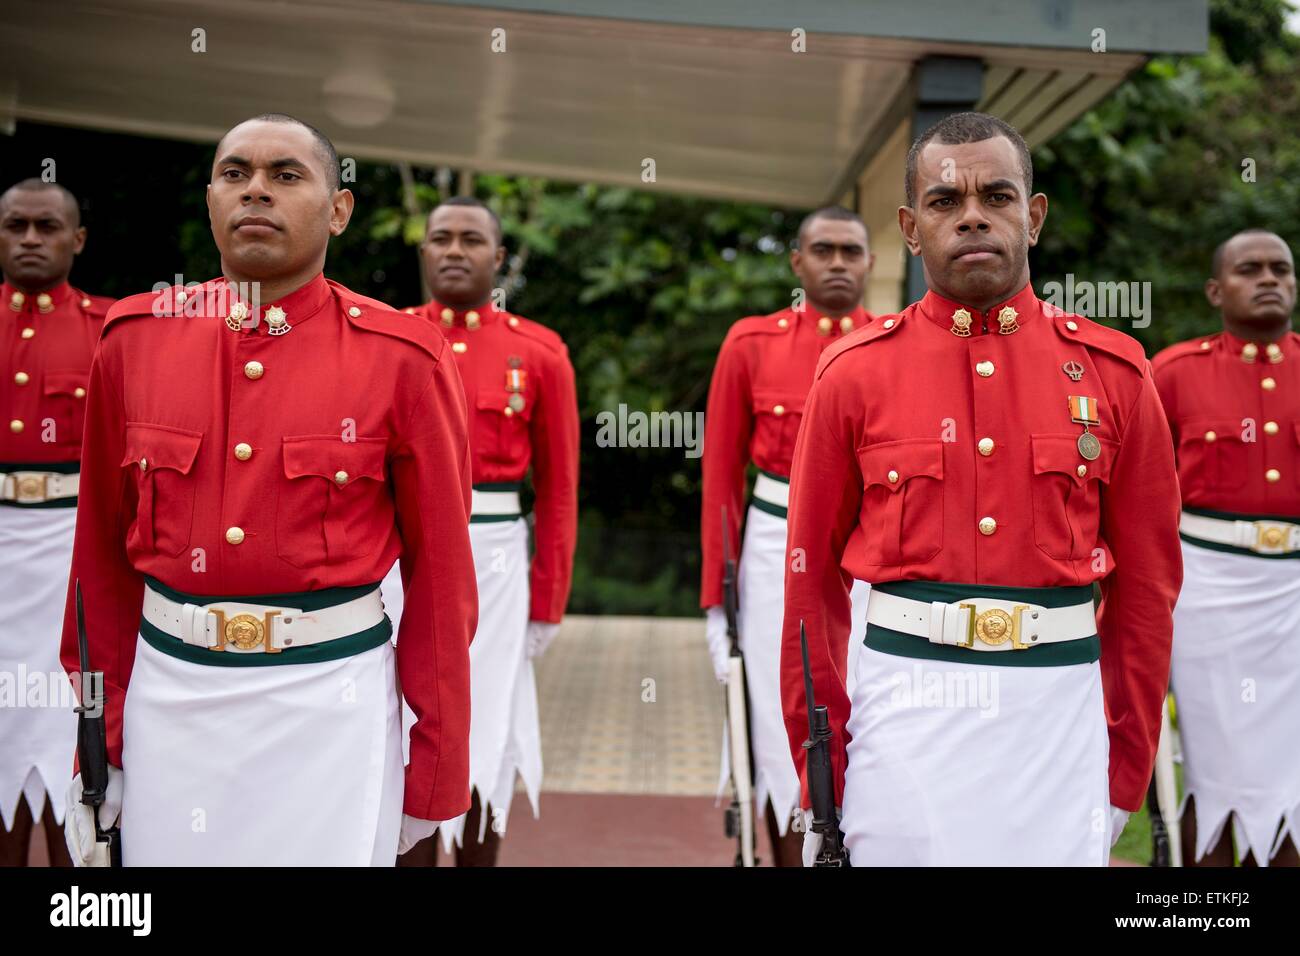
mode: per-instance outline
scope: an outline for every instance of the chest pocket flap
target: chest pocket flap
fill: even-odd
[[[130,423],[126,426],[125,449],[121,466],[134,465],[147,473],[161,468],[173,470],[185,476],[191,470],[201,443],[201,434],[167,426]]]
[[[807,396],[794,391],[780,388],[758,388],[753,391],[752,402],[752,410],[755,415],[769,414],[779,417],[787,415],[802,415]]]
[[[1119,442],[1097,436],[1101,451],[1097,459],[1089,461],[1080,454],[1078,446],[1078,435],[1033,435],[1031,439],[1034,475],[1057,473],[1069,477],[1078,487],[1093,479],[1109,482],[1112,463],[1119,451]],[[1084,474],[1079,474],[1079,466],[1085,466]]]
[[[284,437],[283,446],[285,476],[290,479],[305,477],[326,478],[340,487],[346,487],[362,478],[383,481],[386,441],[382,438],[359,438],[348,442],[338,436]]]
[[[43,377],[43,386],[44,394],[48,396],[57,395],[63,395],[75,397],[84,397],[84,390],[88,383],[89,371],[80,369],[70,370],[47,370]],[[82,394],[77,395],[80,389]]]
[[[943,476],[943,442],[930,439],[908,439],[864,446],[857,452],[865,487],[878,484],[893,492],[897,491],[913,478],[926,477],[942,480]]]

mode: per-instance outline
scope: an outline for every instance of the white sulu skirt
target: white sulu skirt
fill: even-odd
[[[1183,542],[1184,584],[1175,609],[1171,684],[1175,697],[1184,761],[1185,795],[1195,797],[1198,860],[1219,839],[1231,814],[1239,854],[1252,851],[1258,864],[1265,867],[1287,834],[1300,843],[1300,560],[1276,559],[1222,552]]]
[[[121,820],[123,863],[128,866],[392,866],[396,858],[404,791],[394,649],[388,641],[352,657],[316,663],[230,667],[190,663],[162,653],[140,638],[125,703],[123,735],[124,794]]]
[[[1108,739],[1098,662],[1052,667],[1015,667],[931,661],[891,655],[864,646],[859,653],[851,702],[842,827],[853,866],[1105,866],[1110,847]]]
[[[752,506],[748,510],[738,571],[738,602],[737,627],[743,656],[750,711],[750,726],[756,821],[761,821],[766,802],[771,802],[781,836],[786,835],[793,814],[800,804],[800,784],[791,752],[782,709],[780,678],[787,537],[787,520]],[[852,665],[865,632],[865,613],[871,585],[856,580],[851,591],[853,625],[849,640],[848,662]],[[722,767],[719,794],[730,785],[729,746],[724,722]]]
[[[499,834],[505,834],[517,776],[522,779],[535,819],[540,815],[539,801],[543,772],[538,704],[533,663],[527,656],[526,640],[529,608],[529,573],[528,530],[525,518],[507,521],[471,522],[469,528],[478,588],[479,621],[470,649],[471,676],[470,787],[478,792],[480,804],[487,809],[481,814],[478,840],[483,840],[488,824]],[[401,615],[402,591],[399,561],[384,580],[382,590],[386,611],[396,627]],[[445,851],[463,845],[465,814],[438,827]],[[403,704],[403,742],[409,755],[409,731],[415,715]]]
[[[77,725],[71,684],[61,664],[59,655],[76,517],[76,508],[37,509],[0,506],[0,606],[4,610],[0,629],[0,757],[0,822],[10,831],[20,798],[26,798],[35,819],[41,817],[47,793],[56,819],[63,821],[67,785],[71,778],[76,747]]]

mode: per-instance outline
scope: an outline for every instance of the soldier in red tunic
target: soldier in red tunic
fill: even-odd
[[[381,865],[468,807],[469,643],[476,621],[476,592],[468,537],[469,453],[463,390],[450,348],[436,329],[329,281],[321,274],[329,239],[347,228],[354,197],[339,185],[338,155],[323,134],[288,116],[270,114],[239,124],[219,142],[207,196],[223,276],[206,283],[128,297],[110,309],[92,368],[72,578],[83,588],[91,667],[104,670],[110,785],[99,819],[107,826],[119,808],[125,865]],[[378,584],[401,554],[406,609],[395,651]],[[68,839],[75,856],[89,860],[95,833],[75,778]],[[69,672],[78,669],[75,611],[70,590],[62,655]],[[403,773],[399,680],[416,720]]]
[[[708,642],[718,680],[726,681],[729,648],[722,590],[724,552],[738,558],[739,635],[744,654],[754,765],[756,813],[765,814],[776,865],[799,866],[802,835],[789,832],[791,816],[798,806],[800,784],[788,750],[780,708],[779,660],[787,505],[791,459],[807,395],[819,357],[827,347],[869,324],[872,316],[860,305],[873,262],[865,226],[856,213],[831,205],[805,217],[789,261],[801,285],[794,305],[770,315],[745,317],[733,324],[720,349],[709,390],[705,429],[701,526],[702,568],[701,606],[706,609]],[[752,499],[746,511],[747,469],[752,461],[757,470]],[[739,540],[742,515],[745,525],[743,549]],[[865,598],[865,584],[854,593]]]
[[[0,375],[0,598],[6,620],[0,640],[0,670],[12,675],[24,672],[56,691],[63,689],[58,653],[63,603],[75,525],[82,429],[91,359],[111,299],[87,295],[68,284],[69,273],[87,238],[76,199],[62,186],[30,178],[10,187],[0,199]],[[42,821],[52,864],[71,865],[62,836],[65,794],[75,744],[76,724],[70,708],[56,707],[54,696],[45,702],[14,701],[0,707],[0,865],[26,865],[34,818]],[[18,693],[26,694],[26,681],[17,682]]]
[[[542,774],[540,731],[533,663],[556,635],[569,594],[576,537],[579,434],[575,379],[565,343],[553,330],[500,308],[492,283],[505,258],[500,223],[490,209],[476,199],[461,197],[442,203],[430,215],[421,255],[433,301],[404,310],[447,338],[465,389],[471,437],[473,492],[470,531],[480,594],[480,619],[470,654],[473,707],[469,748],[472,805],[468,814],[441,827],[443,846],[463,866],[495,865],[518,774],[537,816]],[[530,468],[535,496],[534,553],[529,561],[529,525],[521,512],[520,491]],[[403,865],[433,865],[436,850],[430,841],[404,857]],[[399,582],[385,581],[385,599]]]
[[[1300,337],[1291,329],[1297,284],[1291,250],[1279,236],[1257,228],[1234,235],[1216,250],[1205,293],[1222,315],[1223,331],[1169,347],[1154,358],[1154,374],[1175,441],[1183,507],[1180,526],[1186,582],[1175,610],[1172,679],[1184,757],[1186,803],[1182,821],[1183,851],[1189,865],[1233,865],[1234,854],[1247,863],[1296,866],[1300,813],[1300,506]]]
[[[1038,864],[1103,865],[1128,813],[1141,805],[1150,780],[1167,682],[1173,606],[1182,577],[1177,536],[1178,487],[1168,429],[1142,348],[1128,336],[1045,304],[1032,292],[1027,255],[1047,216],[1047,197],[1033,193],[1030,154],[1018,132],[994,117],[968,112],[947,117],[926,132],[910,150],[900,225],[910,251],[923,259],[929,290],[922,300],[846,338],[822,355],[796,447],[792,478],[782,669],[784,710],[792,753],[803,774],[808,724],[800,651],[800,624],[806,625],[816,700],[829,706],[836,805],[853,865]],[[871,581],[865,642],[846,690],[851,580]],[[1093,614],[1092,583],[1102,585],[1101,614]],[[815,850],[819,836],[810,832],[804,852]]]

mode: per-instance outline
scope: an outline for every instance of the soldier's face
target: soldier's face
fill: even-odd
[[[78,225],[63,193],[54,189],[11,189],[0,200],[0,270],[11,283],[23,291],[36,292],[51,288],[66,279],[76,256],[84,246],[86,230]]]
[[[1291,250],[1280,237],[1266,233],[1250,233],[1234,237],[1224,249],[1219,274],[1206,282],[1207,299],[1230,320],[1245,323],[1274,324],[1291,316],[1296,300],[1296,280]]]
[[[226,271],[241,279],[270,281],[292,277],[322,268],[329,238],[343,233],[352,210],[352,194],[327,182],[325,163],[309,130],[294,123],[250,121],[233,128],[219,144],[207,196],[212,231]]]
[[[830,312],[849,312],[862,302],[866,280],[874,261],[874,255],[868,251],[866,230],[859,222],[818,218],[808,224],[800,240],[800,248],[791,253],[791,265],[808,297],[814,304]]]
[[[425,239],[420,250],[427,283],[437,301],[454,306],[472,306],[482,304],[490,295],[494,276],[504,260],[504,248],[498,244],[492,219],[487,211],[476,207],[442,205],[436,208],[429,218]]]
[[[928,284],[942,296],[983,309],[1012,294],[1029,280],[1027,248],[1036,244],[1046,214],[1047,200],[1043,194],[1028,196],[1015,146],[1006,137],[998,136],[980,142],[961,144],[929,143],[919,154],[914,185],[915,208],[899,208],[900,227],[912,255],[921,255]]]

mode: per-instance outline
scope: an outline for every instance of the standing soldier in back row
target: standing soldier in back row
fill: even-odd
[[[5,279],[0,291],[0,435],[0,602],[5,618],[0,634],[0,672],[34,675],[49,683],[60,673],[59,648],[63,602],[75,528],[82,429],[91,358],[110,299],[87,296],[68,284],[68,274],[87,237],[75,198],[64,187],[28,178],[0,195],[0,268]],[[62,834],[64,801],[76,740],[76,722],[70,708],[55,707],[53,697],[44,704],[0,707],[0,866],[25,865],[34,820],[42,820],[51,864],[70,865]]]
[[[533,663],[556,636],[569,594],[576,537],[579,431],[574,374],[565,345],[555,331],[496,307],[492,282],[505,257],[499,220],[484,203],[460,196],[440,204],[429,216],[421,257],[433,301],[407,311],[446,336],[465,387],[471,439],[473,494],[470,533],[480,597],[479,623],[470,653],[473,708],[469,749],[471,810],[440,828],[444,849],[463,866],[495,865],[518,774],[537,816],[542,774],[540,728]],[[535,494],[535,551],[529,563],[527,522],[521,513],[520,490],[530,466]],[[402,865],[433,865],[436,855],[431,841],[406,855]],[[391,576],[383,589],[391,614],[394,610],[395,581]]]
[[[1222,315],[1223,332],[1171,346],[1154,358],[1154,374],[1176,443],[1183,508],[1181,524],[1185,585],[1176,608],[1172,676],[1185,762],[1186,803],[1182,823],[1184,853],[1191,864],[1231,866],[1235,856],[1262,865],[1298,865],[1297,836],[1300,832],[1300,351],[1300,337],[1290,328],[1297,287],[1291,251],[1279,236],[1255,228],[1231,237],[1216,249],[1205,293]]]
[[[807,301],[767,316],[751,316],[734,323],[721,347],[711,381],[706,414],[701,525],[702,567],[701,606],[706,609],[708,644],[718,681],[727,681],[728,637],[722,589],[724,553],[738,559],[738,631],[745,658],[745,677],[749,697],[756,814],[765,814],[776,866],[799,866],[802,836],[788,832],[792,813],[798,808],[799,782],[788,751],[780,708],[779,659],[790,464],[807,394],[819,357],[827,347],[868,324],[872,316],[860,305],[873,262],[865,226],[856,214],[835,205],[815,211],[802,221],[790,260]],[[746,472],[751,460],[758,470],[749,507],[745,510]],[[866,584],[855,587],[855,598],[865,597]],[[745,528],[743,550],[739,544],[742,516]]]
[[[911,254],[922,256],[929,290],[919,302],[828,349],[819,365],[796,450],[791,486],[789,549],[806,554],[806,564],[787,570],[782,663],[783,700],[791,750],[802,770],[808,720],[800,651],[800,624],[805,621],[817,702],[828,705],[834,739],[831,756],[846,845],[854,865],[1104,865],[1128,812],[1140,808],[1150,780],[1167,683],[1173,607],[1181,579],[1177,534],[1178,488],[1169,433],[1144,353],[1132,338],[1039,301],[1030,283],[1028,256],[1046,217],[1047,197],[1032,193],[1032,159],[1020,134],[996,117],[966,112],[943,119],[918,139],[909,153],[900,223]],[[870,580],[866,636],[852,676],[844,672],[850,624],[849,580]],[[1104,594],[1099,617],[1093,610],[1092,583]]]

